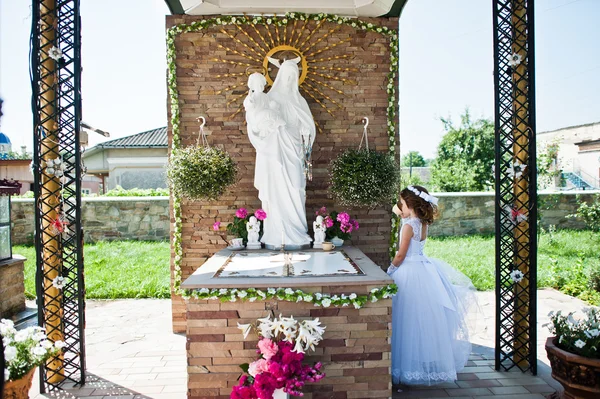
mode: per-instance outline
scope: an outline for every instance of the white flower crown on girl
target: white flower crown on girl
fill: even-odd
[[[414,194],[428,202],[433,205],[437,206],[438,202],[438,198],[422,191],[420,191],[412,185],[407,187],[407,189],[414,193]]]

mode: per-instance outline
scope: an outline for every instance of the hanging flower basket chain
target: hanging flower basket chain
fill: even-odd
[[[202,121],[196,146],[190,146],[184,149],[174,148],[167,166],[167,176],[169,185],[176,194],[189,199],[216,200],[224,193],[227,188],[236,183],[237,168],[235,163],[227,151],[218,148],[210,147],[203,128],[205,123],[204,117],[199,117]]]
[[[370,121],[365,117],[365,123],[362,138],[358,149],[347,149],[331,162],[330,169],[330,191],[337,202],[344,206],[367,207],[371,208],[392,203],[398,190],[400,178],[400,171],[393,158],[389,153],[383,153],[369,149],[367,127]],[[363,149],[363,140],[366,144]]]

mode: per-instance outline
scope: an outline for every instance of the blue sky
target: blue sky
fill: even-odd
[[[400,25],[400,120],[401,152],[416,150],[432,158],[444,131],[438,117],[450,116],[456,123],[467,106],[474,117],[493,117],[492,0],[409,0],[402,15]],[[111,133],[111,139],[166,125],[166,97],[164,27],[167,8],[162,0],[82,0],[82,80],[83,118],[87,123]],[[600,31],[596,24],[600,19],[600,0],[536,0],[536,68],[537,123],[539,132],[568,126],[600,121],[600,54],[598,42]],[[25,144],[31,149],[32,136],[28,66],[28,43],[31,20],[29,0],[0,0],[0,95],[5,101],[0,130],[9,135],[15,148]],[[92,134],[89,141],[93,144],[106,139]]]

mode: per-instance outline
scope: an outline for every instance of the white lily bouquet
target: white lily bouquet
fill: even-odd
[[[256,324],[237,324],[246,338],[253,328],[259,336],[258,347],[259,359],[249,364],[240,365],[243,371],[249,374],[241,377],[238,385],[233,388],[231,399],[245,399],[255,397],[271,399],[275,390],[280,389],[291,395],[302,396],[302,388],[306,382],[315,382],[321,380],[326,375],[321,371],[322,365],[320,361],[312,366],[302,364],[305,351],[314,350],[321,340],[325,330],[318,318],[311,320],[297,320],[292,317],[281,317],[271,319],[270,315],[265,318],[258,319]]]
[[[47,339],[44,329],[36,326],[17,331],[12,321],[7,319],[0,320],[0,335],[2,336],[6,366],[3,377],[6,382],[6,380],[13,381],[21,378],[34,368],[41,365],[52,356],[56,356],[65,345],[63,341],[57,341],[53,343]]]

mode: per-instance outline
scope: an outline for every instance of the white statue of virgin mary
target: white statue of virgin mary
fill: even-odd
[[[256,150],[256,159],[254,184],[258,191],[262,206],[268,216],[264,221],[262,241],[269,249],[280,248],[283,244],[288,249],[296,249],[310,246],[311,239],[308,233],[305,207],[306,191],[306,180],[304,166],[306,150],[312,148],[316,132],[314,121],[306,100],[300,95],[298,87],[299,71],[297,59],[284,61],[280,66],[277,76],[271,89],[267,94],[263,93],[265,82],[264,77],[251,75],[248,84],[251,91],[244,102],[249,138]]]

